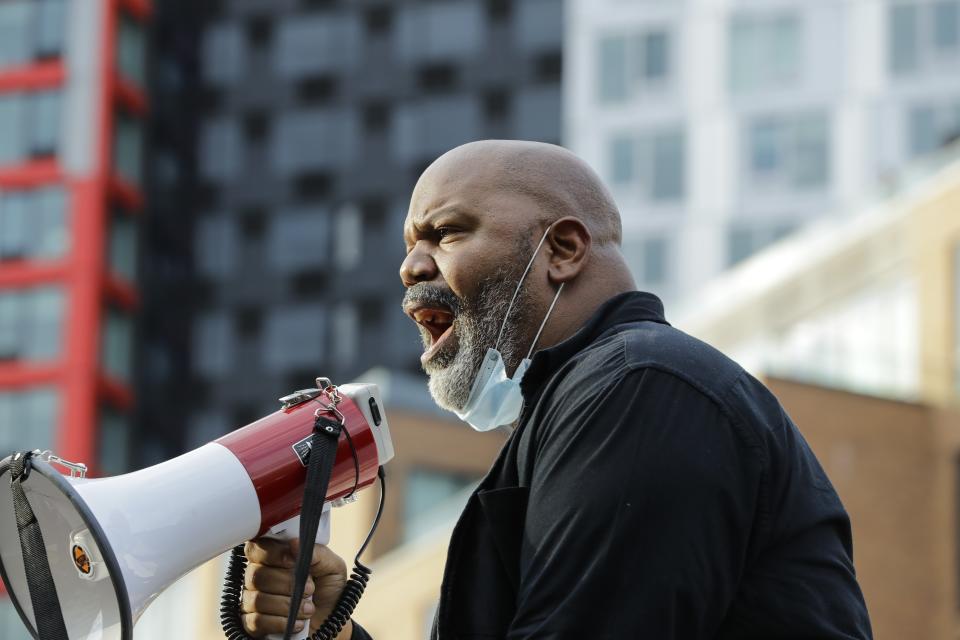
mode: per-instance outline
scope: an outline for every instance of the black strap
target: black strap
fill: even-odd
[[[12,497],[27,582],[31,600],[38,637],[44,640],[69,640],[49,564],[46,549],[39,524],[23,489],[22,484],[30,475],[32,452],[16,453],[10,464]]]
[[[310,568],[316,536],[322,514],[327,491],[335,460],[342,424],[317,414],[310,442],[310,452],[303,501],[300,514],[299,553],[295,569],[294,588],[284,638],[289,640],[293,632]],[[309,620],[304,623],[309,626]]]

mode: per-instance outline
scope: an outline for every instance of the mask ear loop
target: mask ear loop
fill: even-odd
[[[510,313],[518,295],[522,284],[529,272],[539,251],[543,244],[552,225],[552,223],[545,231],[530,259],[520,279],[506,311],[494,348],[497,351]],[[554,303],[557,301],[555,297]],[[539,330],[537,335],[539,336]]]
[[[557,302],[561,293],[565,283],[561,283],[549,308],[543,321],[540,326],[528,352],[525,359],[529,359],[533,353],[540,336]]]

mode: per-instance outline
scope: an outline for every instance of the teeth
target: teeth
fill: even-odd
[[[451,315],[437,310],[423,309],[413,312],[414,318],[417,322],[422,324],[427,323],[447,322],[452,320]]]

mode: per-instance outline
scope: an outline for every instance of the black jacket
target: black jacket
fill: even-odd
[[[853,570],[850,522],[841,502],[810,449],[775,397],[758,381],[717,350],[671,327],[664,319],[661,301],[650,293],[635,292],[618,296],[605,303],[582,329],[566,341],[537,353],[522,383],[526,406],[517,427],[462,513],[451,538],[433,637],[441,639],[622,639],[679,640],[744,638],[871,639],[867,610]]]

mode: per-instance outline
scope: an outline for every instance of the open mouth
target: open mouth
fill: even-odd
[[[422,327],[426,330],[430,337],[430,342],[428,347],[421,357],[421,362],[426,362],[449,340],[453,333],[454,316],[449,310],[435,307],[416,307],[407,313]]]

